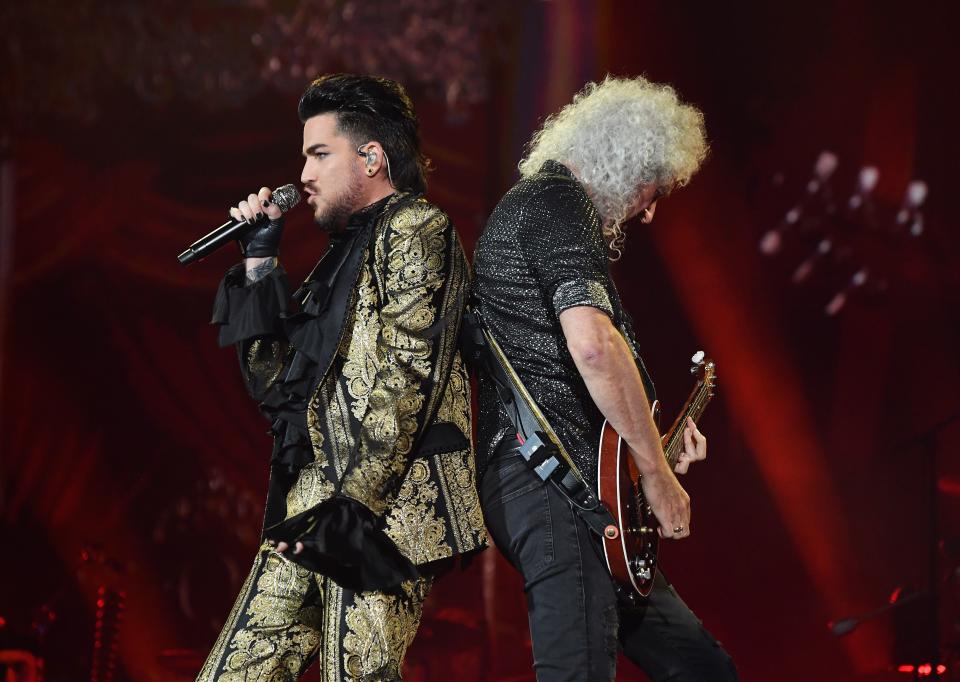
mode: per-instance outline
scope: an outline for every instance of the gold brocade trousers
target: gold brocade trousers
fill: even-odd
[[[426,578],[406,582],[394,592],[356,592],[342,588],[329,579],[294,564],[264,545],[259,552],[225,625],[197,678],[197,682],[284,682],[296,680],[315,660],[319,665],[323,682],[359,681],[382,682],[400,680],[404,656],[417,631],[424,602],[433,580]]]

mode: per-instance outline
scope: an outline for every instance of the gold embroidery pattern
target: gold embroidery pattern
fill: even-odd
[[[323,682],[350,680],[373,682],[399,679],[406,650],[414,638],[432,581],[427,578],[405,582],[398,593],[358,592],[345,591],[328,578],[313,574],[262,549],[218,641],[198,677],[198,682],[294,682],[318,653]]]
[[[472,433],[470,395],[469,382],[460,353],[455,353],[446,391],[438,410],[436,420],[454,423],[467,437]]]
[[[320,415],[327,413],[330,400],[330,387],[334,380],[329,374],[320,383],[307,409],[307,425],[315,461],[322,466],[327,464],[325,445],[326,438],[320,424]]]
[[[453,555],[453,549],[445,542],[446,524],[436,516],[436,502],[438,498],[438,485],[430,480],[430,470],[426,461],[418,460],[413,463],[403,483],[386,520],[385,532],[412,563],[420,564]]]
[[[382,324],[377,353],[378,369],[368,395],[368,408],[362,420],[361,443],[358,463],[346,476],[343,489],[349,495],[365,504],[376,513],[383,513],[390,504],[383,494],[390,479],[402,474],[416,434],[425,398],[420,389],[430,377],[434,342],[423,333],[435,322],[434,295],[445,283],[444,268],[447,220],[443,214],[424,202],[417,202],[394,215],[388,227],[389,252],[386,256],[386,301],[379,314]]]
[[[441,306],[441,315],[449,324],[455,316],[459,319],[467,293],[468,285],[467,277],[468,268],[458,234],[454,231],[449,254],[448,252],[449,269],[447,286]],[[459,359],[458,340],[459,325],[447,324],[441,336],[434,371],[434,381],[437,381],[449,371],[453,371],[452,362]],[[438,408],[437,403],[446,398],[446,392],[434,391],[431,397],[431,403],[427,409],[427,414],[433,414]],[[463,433],[470,434],[472,429],[467,429]]]
[[[377,355],[377,340],[380,328],[377,312],[378,297],[373,286],[370,268],[362,268],[357,287],[354,304],[354,316],[351,327],[349,342],[341,344],[341,348],[346,348],[346,361],[343,367],[343,375],[346,379],[348,391],[353,399],[352,412],[357,420],[361,420],[367,409],[367,400],[374,383],[379,363]]]
[[[456,545],[459,551],[464,552],[486,545],[486,532],[476,484],[471,450],[437,454],[434,458],[445,504],[448,511]]]
[[[341,669],[341,645],[344,592],[342,588],[328,578],[318,576],[318,582],[320,586],[324,605],[323,641],[320,662],[322,673],[322,681],[327,682],[341,682],[342,678]]]
[[[332,454],[337,480],[341,478],[349,463],[350,454],[354,448],[355,440],[354,434],[350,427],[350,413],[345,390],[342,382],[338,381],[335,385],[334,392],[334,403],[328,411],[328,432],[331,436]]]
[[[277,378],[282,370],[282,344],[277,340],[267,341],[263,339],[254,339],[247,350],[246,364],[249,374],[256,377],[259,383],[265,387],[271,385]]]
[[[405,582],[401,595],[372,592],[355,594],[354,604],[347,606],[345,620],[348,631],[343,640],[343,659],[347,679],[367,682],[376,682],[399,679],[405,654],[416,633],[421,618],[423,602],[429,592],[430,582],[426,579]]]
[[[319,462],[314,462],[305,466],[300,472],[295,483],[288,492],[286,501],[288,518],[296,515],[308,509],[333,496],[336,487],[327,478]]]
[[[268,554],[263,564],[262,553],[251,574],[251,579],[258,573],[255,589],[244,612],[246,620],[239,629],[236,609],[220,637],[233,635],[223,667],[217,676],[216,664],[205,666],[198,680],[215,679],[219,682],[245,682],[256,680],[283,682],[296,680],[320,643],[319,612],[316,607],[304,607],[307,593],[313,582],[310,572],[282,559],[275,554]],[[246,602],[250,591],[242,594],[238,604]]]

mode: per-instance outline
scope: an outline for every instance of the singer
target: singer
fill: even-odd
[[[212,322],[219,326],[220,346],[236,346],[246,386],[270,424],[273,444],[262,542],[250,573],[197,680],[294,680],[316,659],[324,680],[400,680],[403,658],[420,622],[421,608],[434,580],[456,557],[483,549],[486,537],[479,505],[471,441],[469,382],[456,344],[468,286],[468,269],[459,238],[446,214],[425,200],[427,159],[421,154],[418,123],[409,98],[400,84],[381,78],[342,74],[321,77],[308,87],[299,103],[305,161],[300,181],[319,228],[330,233],[330,247],[289,303],[287,277],[277,258],[284,220],[267,187],[231,208],[232,217],[252,224],[241,240],[244,261],[228,271],[217,293]]]

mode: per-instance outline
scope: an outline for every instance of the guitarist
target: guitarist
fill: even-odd
[[[643,224],[652,221],[659,198],[688,182],[708,151],[701,111],[679,101],[672,88],[639,78],[609,78],[587,86],[535,134],[519,167],[522,177],[495,208],[475,249],[474,307],[571,458],[588,489],[596,490],[598,437],[605,417],[629,445],[642,478],[643,490],[659,522],[661,537],[680,539],[690,536],[690,500],[666,461],[648,406],[654,390],[638,353],[630,319],[623,310],[609,270],[609,261],[619,259],[624,243],[623,223],[639,215]],[[613,680],[618,647],[654,680],[736,680],[738,675],[731,659],[659,573],[650,596],[631,609],[618,596],[603,557],[600,538],[560,487],[542,479],[520,453],[516,427],[490,375],[480,372],[479,458],[482,471],[481,492],[486,524],[499,549],[524,577],[536,672],[539,682]],[[690,421],[684,435],[685,449],[676,468],[681,473],[706,455],[706,439]]]

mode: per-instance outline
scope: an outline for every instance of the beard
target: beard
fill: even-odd
[[[340,231],[346,224],[348,218],[362,206],[358,206],[363,193],[362,178],[358,171],[354,170],[351,174],[344,189],[337,195],[330,198],[322,212],[315,213],[314,220],[316,225],[322,230],[329,232]]]

